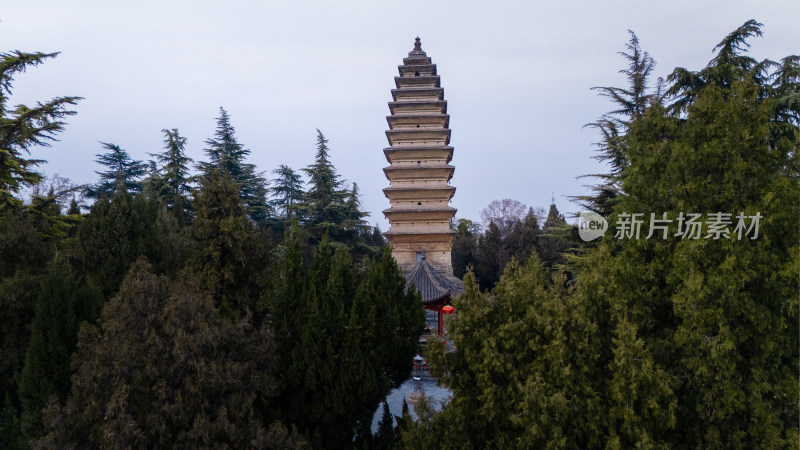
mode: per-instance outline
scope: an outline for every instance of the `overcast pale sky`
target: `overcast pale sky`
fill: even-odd
[[[452,203],[459,216],[479,220],[479,211],[494,199],[513,198],[533,207],[547,207],[553,192],[561,212],[577,212],[566,196],[585,193],[580,175],[605,170],[591,158],[598,133],[582,126],[610,109],[608,102],[589,90],[592,86],[622,85],[623,59],[617,55],[628,41],[627,29],[635,30],[643,47],[657,60],[656,76],[667,76],[676,65],[697,71],[712,58],[712,49],[727,34],[752,17],[764,24],[764,37],[752,39],[751,56],[775,59],[800,52],[800,1],[577,1],[553,3],[525,2],[412,1],[260,2],[228,1],[1,1],[0,12],[0,51],[62,51],[59,57],[16,77],[13,103],[29,103],[67,94],[86,97],[53,147],[34,151],[33,156],[48,160],[43,172],[64,176],[79,184],[96,182],[94,155],[102,151],[99,141],[116,142],[139,160],[162,148],[162,128],[178,128],[188,139],[188,156],[204,160],[203,141],[213,134],[219,105],[228,109],[240,142],[252,151],[250,160],[269,176],[280,163],[299,169],[313,162],[316,127],[330,139],[332,161],[344,178],[358,183],[369,222],[388,229],[381,211],[389,206],[381,190],[389,184],[383,173],[387,106],[397,69],[419,35],[424,49],[437,65],[451,118],[456,193]]]

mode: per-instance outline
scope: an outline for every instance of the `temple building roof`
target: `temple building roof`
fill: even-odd
[[[421,294],[423,303],[430,303],[450,297],[454,297],[464,292],[463,283],[455,277],[448,277],[435,270],[427,261],[423,256],[409,271],[406,275],[406,284],[407,288],[413,284]]]

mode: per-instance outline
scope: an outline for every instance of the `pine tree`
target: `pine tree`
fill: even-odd
[[[161,166],[159,174],[168,189],[160,195],[169,209],[176,213],[176,217],[183,217],[184,209],[188,207],[188,197],[192,189],[190,184],[189,169],[192,159],[186,156],[185,149],[187,139],[179,134],[178,129],[163,129],[164,137],[164,152],[153,155]]]
[[[288,166],[282,164],[272,172],[278,176],[272,182],[271,190],[273,199],[271,205],[278,212],[279,216],[290,222],[294,218],[300,220],[303,218],[297,217],[298,212],[298,208],[302,201],[305,193],[302,188],[302,181],[301,176]]]
[[[321,237],[326,231],[335,233],[346,217],[347,213],[347,208],[345,204],[345,193],[342,189],[342,183],[328,155],[329,150],[327,146],[328,141],[319,129],[317,132],[317,153],[315,159],[315,163],[303,169],[309,179],[308,181],[309,187],[306,193],[302,208],[307,220],[307,224],[313,231],[315,235]]]
[[[43,176],[34,170],[43,160],[25,158],[35,146],[49,146],[51,141],[55,140],[55,135],[63,130],[65,123],[63,119],[76,113],[68,109],[76,104],[82,98],[71,96],[54,98],[44,103],[38,103],[32,108],[22,104],[12,108],[8,104],[15,75],[42,63],[47,59],[55,57],[58,53],[30,53],[13,51],[8,53],[0,53],[0,150],[0,205],[0,212],[9,206],[20,205],[20,200],[14,197],[21,189],[38,183]]]
[[[263,224],[270,215],[270,210],[267,201],[267,184],[261,174],[256,172],[255,166],[244,162],[251,151],[247,149],[236,140],[235,128],[231,125],[228,113],[220,106],[220,115],[217,120],[217,127],[214,138],[209,139],[204,142],[208,147],[204,150],[211,161],[198,163],[198,168],[206,179],[210,178],[214,172],[221,170],[228,173],[238,187],[238,194],[242,201],[249,218],[258,224]]]
[[[147,165],[141,161],[132,159],[128,153],[117,145],[110,143],[100,142],[108,153],[97,154],[96,162],[110,169],[103,172],[95,171],[100,177],[100,183],[87,187],[87,196],[98,199],[102,196],[110,197],[119,189],[134,194],[141,192],[144,185],[139,181],[147,172]]]
[[[662,104],[664,97],[662,80],[660,78],[655,91],[651,90],[650,81],[651,74],[656,64],[653,58],[641,48],[638,38],[633,31],[628,30],[630,38],[626,46],[627,51],[618,53],[628,62],[627,67],[619,72],[625,75],[628,86],[624,88],[612,87],[595,87],[601,96],[609,98],[617,109],[605,114],[596,121],[587,125],[600,131],[603,139],[596,145],[598,154],[593,158],[608,164],[610,173],[586,175],[600,180],[599,184],[591,186],[592,194],[572,198],[576,203],[605,217],[609,214],[621,194],[621,183],[625,168],[629,163],[627,152],[626,136],[631,122],[641,117],[650,106]]]

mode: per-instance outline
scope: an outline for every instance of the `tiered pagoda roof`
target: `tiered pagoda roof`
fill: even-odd
[[[451,253],[454,232],[449,225],[457,210],[448,204],[456,190],[449,183],[455,170],[451,164],[454,149],[450,145],[450,118],[436,66],[421,48],[421,41],[417,37],[413,49],[398,67],[399,76],[395,77],[396,88],[391,91],[393,101],[389,102],[388,128],[386,135],[390,146],[383,151],[389,165],[383,170],[391,185],[383,190],[390,203],[390,208],[383,211],[390,223],[390,228],[385,234],[394,250],[393,254],[406,275],[422,261],[445,279],[452,276]]]

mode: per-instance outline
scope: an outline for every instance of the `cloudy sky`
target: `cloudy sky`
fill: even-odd
[[[343,177],[358,183],[370,222],[388,228],[381,211],[389,206],[381,191],[388,183],[383,174],[387,106],[397,69],[418,35],[441,75],[451,121],[456,193],[452,203],[460,217],[478,219],[480,210],[494,199],[512,198],[535,207],[547,207],[553,194],[561,211],[577,212],[566,196],[585,193],[580,175],[605,170],[591,158],[597,133],[583,126],[610,109],[610,105],[590,90],[591,86],[620,85],[623,60],[615,53],[624,49],[629,28],[637,33],[643,47],[657,60],[656,76],[665,76],[678,65],[695,71],[711,60],[713,47],[728,33],[752,17],[764,24],[764,37],[752,40],[751,56],[775,59],[800,52],[799,1],[610,1],[532,2],[402,1],[324,2],[164,1],[154,2],[1,0],[0,6],[0,50],[61,51],[60,57],[17,77],[12,103],[29,103],[63,95],[84,96],[61,139],[50,148],[34,151],[33,156],[50,161],[42,169],[81,184],[96,182],[94,156],[102,150],[98,140],[119,144],[139,160],[162,148],[162,128],[178,128],[188,140],[188,155],[203,160],[203,141],[213,134],[219,106],[228,109],[240,141],[252,151],[250,161],[268,174],[281,163],[299,169],[313,162],[316,127],[330,139],[332,160]]]

